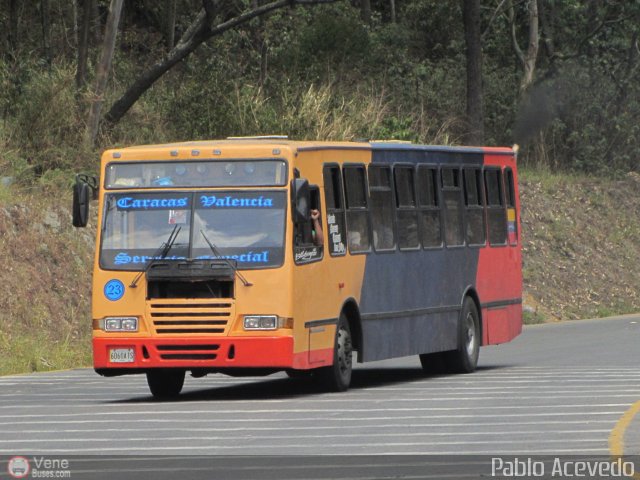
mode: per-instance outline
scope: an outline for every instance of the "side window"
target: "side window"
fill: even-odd
[[[441,171],[442,177],[442,196],[444,204],[445,214],[445,240],[447,246],[458,246],[463,245],[464,241],[463,228],[463,215],[460,180],[460,172],[458,168],[447,167],[443,167]]]
[[[463,168],[466,217],[466,240],[468,245],[485,245],[485,233],[486,229],[485,224],[483,190],[481,176],[481,170],[478,168]]]
[[[346,198],[347,220],[347,234],[349,251],[353,253],[370,251],[369,225],[369,221],[367,205],[367,197],[364,166],[347,166],[343,168]]]
[[[336,165],[329,165],[324,167],[323,173],[327,218],[327,231],[325,235],[327,239],[330,256],[341,256],[346,253],[345,240],[346,236],[345,223],[345,215],[342,177],[340,167]]]
[[[398,235],[398,242],[400,249],[414,249],[419,247],[417,207],[413,167],[409,166],[395,166],[394,173],[396,198]]]
[[[487,202],[487,213],[489,236],[489,241],[491,245],[505,245],[507,241],[506,211],[504,201],[504,197],[502,178],[502,171],[498,168],[487,168],[484,173]]]
[[[372,224],[373,244],[376,251],[385,250],[391,250],[395,249],[395,241],[393,211],[393,198],[391,186],[391,169],[387,166],[370,165],[368,169],[371,220]]]
[[[514,175],[511,168],[507,168],[504,170],[505,180],[505,188],[507,211],[507,222],[508,238],[510,245],[517,245],[518,241],[517,220],[517,215],[515,199],[515,190]]]
[[[417,179],[419,206],[419,219],[422,243],[424,248],[442,247],[441,213],[438,195],[438,170],[432,167],[418,166]]]
[[[318,210],[319,214],[319,224],[317,225],[311,218],[305,222],[295,223],[294,228],[294,260],[296,264],[305,264],[322,259],[323,255],[323,251],[324,235],[322,231],[322,211],[320,203],[320,193],[318,185],[309,185],[309,206],[310,210]]]

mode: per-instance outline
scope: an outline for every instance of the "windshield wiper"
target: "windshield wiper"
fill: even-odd
[[[134,279],[130,285],[130,288],[136,288],[138,282],[143,275],[143,274],[147,273],[151,266],[153,260],[158,258],[163,259],[166,257],[173,246],[176,240],[181,229],[178,225],[175,225],[168,239],[164,242],[163,242],[159,248],[154,254],[145,267]]]
[[[247,281],[244,277],[238,270],[236,265],[227,258],[223,257],[215,246],[207,237],[201,228],[200,232],[213,253],[217,257],[225,261],[231,267],[235,274],[242,282],[244,286],[252,286],[253,284]]]

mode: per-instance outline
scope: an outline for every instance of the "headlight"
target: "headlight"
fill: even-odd
[[[135,317],[108,317],[100,322],[103,330],[107,332],[134,332],[138,331],[138,319]]]
[[[244,330],[274,330],[278,328],[278,317],[274,315],[249,315],[244,317]]]

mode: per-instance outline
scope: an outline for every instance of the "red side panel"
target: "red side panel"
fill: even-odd
[[[508,244],[504,246],[492,246],[488,244],[486,248],[480,249],[476,285],[482,307],[483,329],[483,345],[507,342],[517,336],[522,331],[522,283],[520,227],[520,208],[516,166],[514,157],[502,155],[497,155],[490,149],[486,149],[485,164],[511,168],[514,176],[515,202],[516,208],[507,214],[508,228]]]

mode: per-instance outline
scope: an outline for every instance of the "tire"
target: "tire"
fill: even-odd
[[[185,370],[151,370],[146,373],[149,388],[153,396],[158,399],[165,399],[175,397],[179,395],[183,387],[185,378]]]
[[[448,369],[453,373],[470,373],[474,372],[477,366],[479,356],[480,340],[480,323],[478,311],[475,303],[470,297],[466,297],[464,301],[463,306],[458,324],[458,349],[445,353],[445,359]]]
[[[321,384],[326,390],[336,392],[347,391],[351,382],[353,362],[353,348],[352,339],[349,326],[345,316],[342,313],[337,325],[334,346],[333,365],[318,369],[317,374],[319,380]]]

